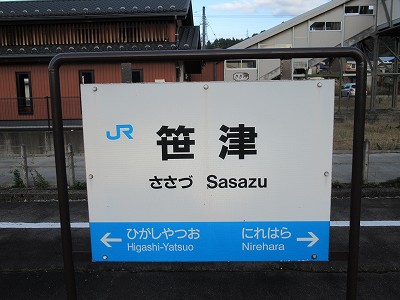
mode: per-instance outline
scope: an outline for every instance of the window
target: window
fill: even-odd
[[[326,22],[326,30],[332,30],[330,31],[337,30],[341,30],[341,23],[339,22]]]
[[[346,6],[345,9],[345,14],[348,15],[373,15],[374,13],[374,7],[373,5],[369,5],[367,6]]]
[[[346,6],[345,9],[345,14],[358,14],[359,8],[359,6]]]
[[[241,68],[241,61],[227,61],[226,63],[226,67],[229,68]]]
[[[313,23],[310,27],[311,32],[312,31],[321,30],[325,30],[325,22],[317,22]]]
[[[94,76],[94,71],[92,70],[82,70],[80,71],[79,72],[79,76],[80,84],[88,84],[95,83]]]
[[[31,77],[29,72],[19,72],[17,73],[16,74],[16,79],[17,93],[18,113],[20,114],[33,114],[32,98],[31,83]]]
[[[226,68],[231,69],[244,69],[242,68],[249,69],[254,69],[257,67],[256,60],[230,60],[226,61]]]
[[[242,68],[256,68],[256,60],[243,60],[242,63]]]
[[[310,31],[337,31],[341,30],[341,22],[314,22],[310,27]]]
[[[370,6],[360,6],[360,10],[359,14],[364,15],[373,15],[374,11],[374,6],[372,5],[368,5]]]
[[[143,70],[141,69],[133,69],[132,72],[132,83],[138,83],[143,82]]]

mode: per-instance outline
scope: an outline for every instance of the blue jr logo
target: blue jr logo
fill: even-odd
[[[132,135],[133,131],[133,126],[129,124],[120,124],[116,125],[116,135],[112,136],[110,131],[107,131],[106,133],[107,139],[112,140],[117,140],[121,138],[121,132],[125,134],[125,136],[129,139],[133,139]]]

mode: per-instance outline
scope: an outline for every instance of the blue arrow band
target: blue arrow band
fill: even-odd
[[[300,221],[258,222],[153,222],[91,222],[90,226],[93,261],[124,262],[190,262],[243,261],[328,261],[330,220],[326,221]]]

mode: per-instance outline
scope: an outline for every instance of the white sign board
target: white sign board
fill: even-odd
[[[328,260],[334,102],[334,81],[323,80],[321,85],[314,81],[289,81],[226,83],[100,84],[82,85],[83,122],[92,253],[94,261],[271,261],[294,260]]]

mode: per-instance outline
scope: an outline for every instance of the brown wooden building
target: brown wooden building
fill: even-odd
[[[200,31],[193,21],[192,5],[190,0],[74,0],[68,1],[55,0],[51,1],[22,1],[16,2],[0,1],[0,128],[13,128],[22,126],[35,127],[48,126],[51,116],[49,83],[47,66],[52,57],[58,53],[85,52],[167,50],[191,50],[200,48]],[[67,126],[79,126],[81,122],[80,94],[79,85],[85,83],[151,82],[158,81],[173,82],[187,80],[193,74],[201,72],[201,65],[182,62],[148,63],[136,63],[127,61],[121,64],[84,64],[66,65],[61,67],[61,88],[63,108],[63,117]]]

